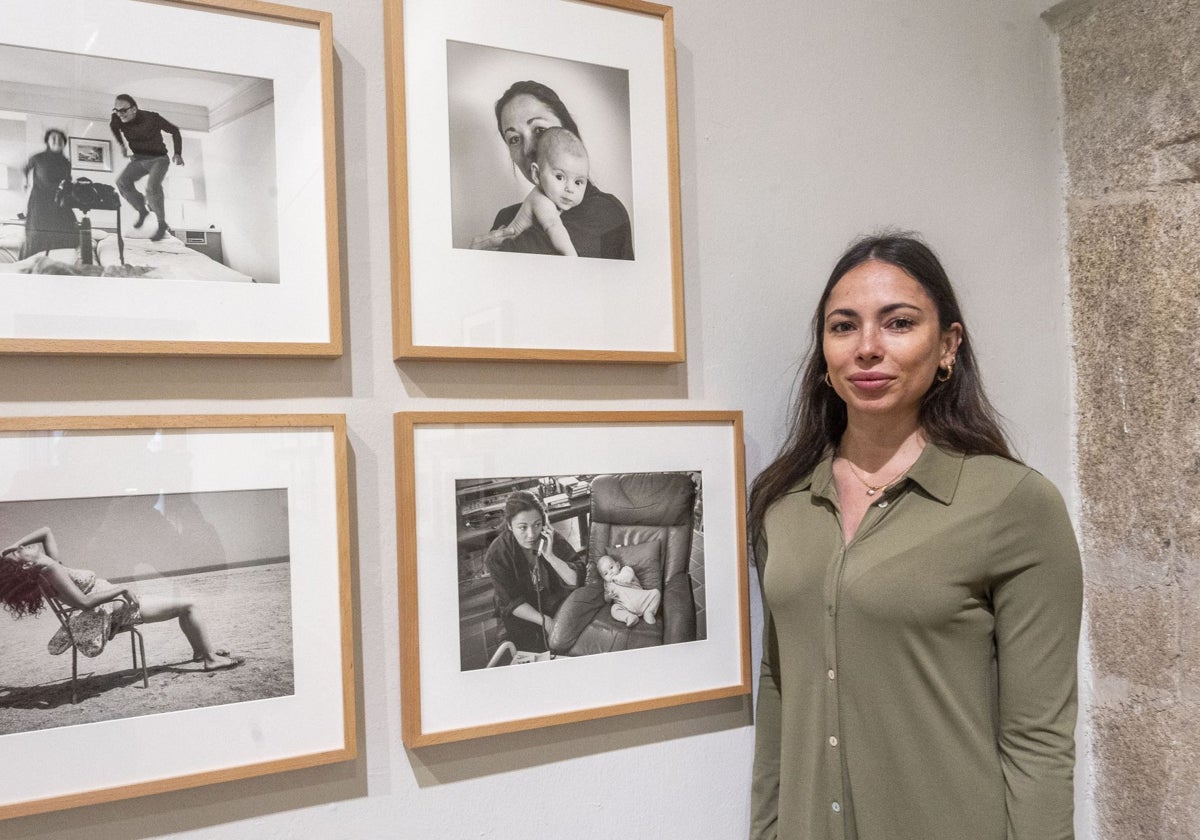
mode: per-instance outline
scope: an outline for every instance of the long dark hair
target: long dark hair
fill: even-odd
[[[0,555],[0,601],[6,611],[16,618],[40,613],[44,607],[43,595],[39,585],[41,578],[40,568],[28,566],[17,559],[15,550]]]
[[[845,404],[824,381],[828,369],[822,350],[825,306],[834,287],[847,272],[871,260],[879,260],[901,269],[920,284],[936,305],[940,329],[945,330],[957,321],[963,330],[950,380],[933,384],[920,404],[919,422],[927,440],[944,448],[969,455],[991,454],[1015,461],[994,410],[984,393],[967,327],[948,276],[934,252],[913,234],[885,234],[861,238],[853,243],[836,263],[821,295],[813,317],[807,358],[798,378],[787,438],[777,458],[756,477],[751,488],[749,510],[749,531],[752,541],[760,539],[766,509],[835,449],[848,423]]]
[[[494,109],[498,130],[503,137],[503,127],[501,123],[501,112],[506,105],[518,95],[529,95],[540,101],[557,117],[563,127],[569,129],[576,137],[583,139],[579,129],[565,105],[554,90],[541,83],[530,80],[516,82],[510,86],[496,102]]]

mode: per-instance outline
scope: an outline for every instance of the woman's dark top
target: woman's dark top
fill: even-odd
[[[512,615],[514,609],[525,602],[538,609],[539,600],[531,563],[526,553],[511,532],[506,529],[494,539],[485,554],[484,563],[491,577],[498,609],[510,640],[521,650],[538,652],[547,650],[539,625]],[[569,593],[575,588],[567,585],[544,558],[539,556],[537,560],[541,585],[540,600],[542,614],[553,617]],[[564,537],[556,533],[553,542],[554,553],[576,570],[578,583],[583,583],[587,565]]]
[[[49,249],[78,247],[77,220],[72,210],[58,205],[56,199],[57,190],[61,181],[71,179],[70,161],[63,154],[46,149],[30,157],[22,171],[33,179],[26,212],[26,237],[20,255],[22,259]]]
[[[582,203],[561,213],[561,219],[580,257],[634,260],[631,226],[627,211],[617,198],[598,189],[589,180]],[[543,230],[535,224],[518,236],[505,242],[498,250],[524,253],[558,255],[559,253]],[[501,209],[492,226],[492,231],[507,226],[521,207],[520,203]]]

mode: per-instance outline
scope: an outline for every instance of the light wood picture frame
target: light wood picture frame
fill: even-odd
[[[385,0],[393,301],[393,343],[395,359],[675,363],[685,361],[682,250],[673,10],[668,6],[634,0],[517,0],[502,7],[483,0]]]
[[[0,198],[0,354],[276,357],[293,356],[337,357],[342,353],[341,269],[332,14],[254,0],[12,0],[5,5],[4,40],[0,55],[0,154],[14,159],[9,166],[35,165],[32,193]],[[69,162],[95,184],[58,196],[58,160],[47,139],[55,130],[70,139]],[[78,161],[76,151],[111,144],[108,162]],[[159,128],[148,137],[122,129],[126,120]]]
[[[750,666],[742,418],[736,411],[656,412],[414,412],[395,415],[399,556],[402,735],[406,747],[420,747],[750,693]],[[626,596],[604,584],[605,554],[630,568]]]
[[[0,575],[6,576],[0,654],[5,664],[4,692],[0,692],[0,762],[11,770],[0,793],[0,820],[350,760],[356,756],[355,694],[346,427],[344,415],[192,415],[188,416],[16,417],[0,418],[0,519],[3,523]],[[69,606],[73,597],[108,595],[110,586],[137,603],[138,623],[120,600],[92,606],[63,625],[51,609],[51,595]],[[32,602],[14,586],[32,566],[39,575]],[[20,544],[37,545],[34,560],[9,551]],[[93,624],[117,633],[105,647]],[[79,590],[72,596],[54,569],[64,572]],[[197,643],[210,649],[207,658],[196,658]]]

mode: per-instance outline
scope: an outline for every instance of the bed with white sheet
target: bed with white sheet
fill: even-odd
[[[144,235],[124,235],[124,266],[121,260],[117,234],[93,228],[94,267],[82,266],[78,249],[53,249],[47,256],[57,264],[53,273],[82,273],[103,275],[136,276],[164,279],[253,283],[253,278],[230,268],[187,246],[180,239],[168,234],[160,241],[152,241]],[[25,233],[23,225],[0,225],[0,273],[42,273],[33,266],[46,266],[47,262],[38,255],[24,260],[19,259]]]

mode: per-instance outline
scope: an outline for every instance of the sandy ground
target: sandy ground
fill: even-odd
[[[51,657],[45,645],[60,625],[48,609],[38,616],[15,620],[0,610],[0,735],[288,695],[294,692],[293,672],[289,564],[277,564],[141,581],[132,585],[140,595],[188,593],[195,600],[213,641],[247,661],[233,670],[204,673],[199,663],[191,663],[191,648],[174,621],[141,625],[148,663],[149,689],[143,688],[140,669],[133,672],[128,633],[117,636],[96,659],[79,656],[78,704],[70,703],[71,652]]]

